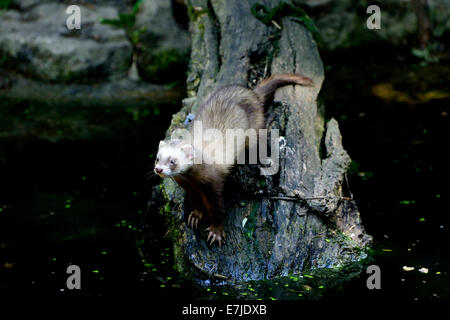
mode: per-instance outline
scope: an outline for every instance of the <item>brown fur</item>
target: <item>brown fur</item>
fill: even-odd
[[[259,97],[263,104],[263,106],[266,106],[268,102],[272,101],[276,89],[283,86],[295,84],[305,86],[313,86],[313,81],[309,78],[301,75],[295,74],[280,74],[278,75],[274,75],[262,81],[254,90],[255,94]]]
[[[260,129],[264,127],[264,106],[272,101],[275,90],[279,87],[292,84],[308,86],[312,85],[311,79],[300,75],[292,74],[281,74],[272,76],[264,80],[253,90],[237,85],[228,85],[218,88],[210,95],[199,109],[194,120],[202,122],[203,130],[211,128],[217,129],[224,133],[228,129]],[[194,164],[186,171],[174,177],[175,181],[180,185],[193,200],[194,210],[188,218],[188,223],[192,226],[197,225],[202,216],[202,212],[207,212],[212,225],[209,229],[208,241],[212,237],[211,243],[217,240],[220,246],[225,238],[222,222],[224,211],[223,190],[224,182],[229,166],[213,164]],[[241,152],[246,150],[237,150]]]

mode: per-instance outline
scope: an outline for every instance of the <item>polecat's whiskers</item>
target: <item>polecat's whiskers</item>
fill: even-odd
[[[153,177],[157,175],[156,174],[153,170],[151,170],[144,175],[145,179],[149,180]]]

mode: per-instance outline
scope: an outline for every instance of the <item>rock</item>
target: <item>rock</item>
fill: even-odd
[[[111,7],[89,7],[81,6],[81,30],[67,30],[66,21],[69,15],[65,13],[67,6],[59,3],[45,3],[36,5],[25,11],[8,10],[2,14],[0,22],[0,55],[4,68],[11,68],[29,77],[49,82],[91,82],[100,78],[121,76],[126,73],[131,63],[132,47],[123,30],[99,23],[102,18],[113,19],[117,17],[117,10]]]
[[[13,104],[17,102],[24,101],[56,107],[123,107],[127,106],[140,107],[148,106],[156,104],[172,104],[180,100],[183,92],[180,88],[168,88],[163,86],[141,82],[132,81],[126,78],[120,80],[90,84],[75,84],[47,83],[10,74],[0,74],[0,99],[7,101]]]
[[[126,9],[131,7],[137,0],[84,0],[76,1],[76,3],[69,2],[60,0],[12,0],[11,7],[18,8],[22,10],[26,10],[38,4],[49,3],[57,3],[66,2],[66,6],[73,4],[78,5],[91,6],[91,7],[99,5],[100,6],[107,6],[116,8],[120,11],[126,10]]]
[[[30,8],[36,5],[47,1],[43,0],[45,1],[35,0],[13,0],[11,5],[20,8],[21,10],[25,10]]]
[[[188,32],[180,27],[177,23],[173,15],[172,5],[171,1],[163,0],[144,0],[137,13],[135,30],[142,30],[137,46],[139,55],[138,60],[138,65],[139,75],[145,80],[155,83],[165,83],[174,81],[173,74],[184,74],[183,70],[187,69],[190,45],[191,45]]]
[[[311,8],[324,6],[325,5],[326,5],[333,1],[331,0],[293,0],[293,2],[295,5],[311,7]]]
[[[0,137],[5,141],[21,141],[28,139],[35,141],[46,141],[55,142],[64,140],[77,141],[121,141],[125,136],[145,131],[151,137],[160,135],[165,122],[160,120],[168,117],[171,110],[176,110],[180,102],[183,91],[180,87],[169,88],[149,83],[132,81],[126,78],[119,81],[90,84],[60,84],[50,83],[24,78],[18,75],[4,74],[0,73]]]
[[[405,45],[410,39],[414,39],[418,29],[418,22],[410,1],[394,0],[386,1],[379,5],[381,12],[381,29],[377,30],[369,30],[366,26],[366,20],[370,15],[366,13],[367,7],[372,4],[377,4],[369,1],[360,1],[356,4],[350,0],[335,1],[321,0],[295,0],[294,3],[304,8],[314,21],[319,31],[324,48],[330,50],[350,48],[361,45],[379,42],[381,41],[400,46]],[[433,28],[433,36],[440,37],[446,30],[450,30],[450,21],[449,17],[450,7],[448,1],[436,0],[428,0],[429,13]]]

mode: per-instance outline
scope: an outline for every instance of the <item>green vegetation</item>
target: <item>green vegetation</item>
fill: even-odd
[[[165,229],[169,231],[165,235],[172,240],[175,244],[178,240],[180,236],[179,229],[179,223],[177,223],[176,219],[172,213],[172,207],[170,199],[166,196],[165,184],[160,184],[160,190],[161,190],[165,200],[166,201],[164,205],[159,208],[159,214],[165,217],[164,218]]]
[[[139,0],[134,4],[133,9],[131,14],[119,14],[119,19],[103,19],[102,18],[101,23],[110,25],[128,30],[132,29],[134,27],[136,20],[136,14],[138,13],[139,7],[143,1],[144,0]]]
[[[344,283],[353,278],[355,274],[359,274],[365,268],[369,261],[367,259],[360,263],[351,263],[335,268],[324,268],[316,269],[307,273],[295,274],[289,274],[288,276],[275,278],[269,280],[253,281],[243,282],[239,284],[234,284],[219,285],[211,284],[203,288],[203,298],[210,298],[213,296],[217,299],[234,299],[237,297],[242,299],[257,300],[296,300],[300,299],[317,300],[322,296],[325,290],[334,290],[339,287]]]
[[[277,6],[270,10],[267,9],[264,5],[260,4],[255,4],[251,7],[251,11],[253,15],[257,18],[263,23],[267,25],[277,24],[282,27],[282,17],[291,17],[293,21],[299,22],[304,25],[306,29],[310,31],[314,38],[320,46],[321,40],[317,28],[312,20],[306,13],[302,8],[288,4],[282,1]]]
[[[439,62],[439,58],[432,53],[433,49],[428,47],[424,49],[421,49],[413,48],[411,52],[412,55],[420,59],[420,67],[424,67],[431,63],[437,63]]]
[[[111,25],[118,28],[123,28],[127,33],[130,40],[133,45],[136,45],[139,41],[141,34],[145,32],[145,28],[134,29],[136,21],[136,15],[139,11],[139,7],[144,0],[137,0],[133,7],[132,13],[128,14],[119,14],[119,19],[102,19],[100,23]]]
[[[12,0],[0,0],[0,11],[3,10],[7,10],[11,4],[12,2]]]
[[[210,15],[211,17],[211,12],[206,8],[199,9],[195,8],[191,5],[188,5],[188,14],[190,21],[195,22],[201,15],[206,14]]]

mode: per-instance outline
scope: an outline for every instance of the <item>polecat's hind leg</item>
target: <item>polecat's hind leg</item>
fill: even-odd
[[[205,208],[208,214],[211,224],[210,228],[205,229],[210,232],[208,233],[207,242],[211,241],[210,242],[211,245],[216,241],[218,242],[220,247],[225,240],[225,234],[223,226],[224,202],[222,193],[223,187],[223,180],[218,174],[216,179],[208,188],[207,193],[202,195],[202,201]]]
[[[192,228],[197,228],[198,224],[201,220],[203,216],[203,213],[200,211],[196,209],[194,209],[190,214],[188,218],[188,226],[190,226]]]
[[[223,241],[225,241],[226,235],[224,231],[223,225],[216,226],[212,225],[205,230],[210,232],[209,233],[207,238],[207,242],[211,239],[210,245],[211,244],[212,244],[216,241],[218,241],[219,245],[220,248],[221,246]]]

